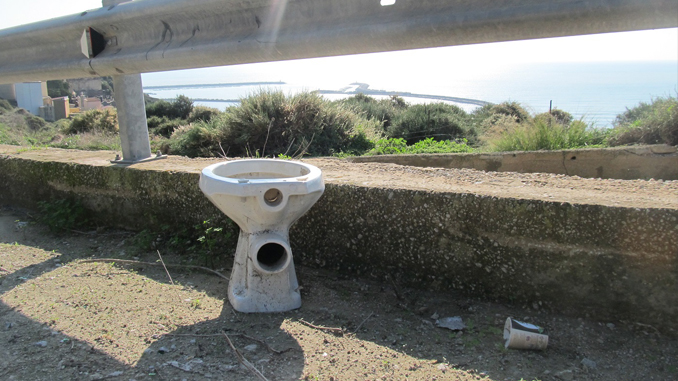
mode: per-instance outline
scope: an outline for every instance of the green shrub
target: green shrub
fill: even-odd
[[[170,152],[193,157],[198,156],[216,156],[226,154],[230,156],[277,156],[281,154],[295,157],[303,153],[313,156],[331,155],[340,152],[352,154],[360,154],[372,147],[371,139],[379,136],[377,123],[358,116],[345,107],[332,103],[313,93],[302,93],[286,97],[281,91],[262,91],[243,99],[239,107],[232,107],[207,122],[197,122],[190,126],[177,129],[170,139]]]
[[[610,133],[608,140],[608,145],[615,146],[634,144],[659,144],[678,145],[678,99],[675,97],[663,97],[655,99],[650,104],[642,102],[637,106],[617,116],[614,123],[614,127]]]
[[[27,125],[30,130],[35,131],[39,130],[45,127],[46,125],[46,121],[40,117],[29,114],[25,116],[25,120]]]
[[[432,138],[428,138],[424,140],[419,141],[412,145],[408,146],[406,140],[401,138],[390,138],[386,139],[381,139],[377,140],[373,149],[366,154],[371,155],[406,154],[421,154],[444,153],[465,153],[475,151],[468,145],[466,140],[459,142],[449,141],[437,141]]]
[[[77,134],[89,132],[110,133],[114,133],[118,131],[117,116],[117,112],[114,110],[106,109],[104,110],[89,110],[81,114],[74,117],[70,124],[63,129],[63,134]]]
[[[470,123],[473,127],[481,136],[480,140],[487,140],[487,136],[481,135],[495,135],[500,131],[512,130],[517,125],[531,121],[531,116],[518,102],[504,102],[499,104],[491,104],[480,107],[473,112],[470,117]],[[566,119],[566,114],[561,116]]]
[[[163,117],[153,116],[147,119],[147,123],[150,133],[155,135],[159,135],[164,137],[169,138],[176,129],[181,126],[188,124],[185,120],[181,119],[170,119],[164,116]]]
[[[468,114],[462,109],[456,106],[443,103],[437,103],[433,104],[423,104],[411,106],[399,114],[387,131],[388,136],[394,138],[404,138],[410,145],[422,140],[432,137],[438,140],[452,140],[465,138],[470,139],[475,139],[476,133],[470,126]]]
[[[530,120],[530,113],[523,108],[518,102],[512,101],[509,101],[491,106],[490,111],[491,114],[498,115],[496,114],[510,116],[515,118],[516,122],[521,123],[526,122]]]
[[[168,142],[161,143],[161,149],[163,152],[191,157],[216,157],[221,155],[225,156],[229,152],[222,152],[221,144],[222,138],[216,122],[212,119],[211,123],[198,123],[181,127],[175,130]]]
[[[157,116],[158,117],[166,117],[170,119],[187,119],[192,111],[193,109],[193,102],[187,97],[183,95],[178,95],[174,101],[170,102],[164,100],[160,100],[146,104],[146,113],[147,117]]]
[[[188,116],[187,119],[188,123],[193,123],[199,121],[207,122],[217,115],[221,113],[218,109],[201,106],[195,106]]]
[[[382,123],[385,132],[391,125],[393,120],[403,111],[409,107],[405,101],[401,97],[393,96],[388,99],[379,100],[364,94],[360,93],[356,95],[337,102],[349,108],[356,113],[368,119],[373,119]]]
[[[68,96],[72,95],[70,89],[68,82],[64,80],[48,80],[46,84],[48,92],[48,96],[54,98]]]
[[[540,118],[546,120],[548,124],[549,118],[552,124],[557,123],[563,125],[568,125],[574,120],[573,116],[569,113],[558,109],[552,109],[551,113],[547,112],[542,113],[535,116],[535,118]]]

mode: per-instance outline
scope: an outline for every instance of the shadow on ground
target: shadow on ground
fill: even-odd
[[[37,224],[22,224],[30,219],[16,211],[0,211],[0,379],[37,380],[161,379],[166,380],[257,380],[257,376],[241,365],[223,333],[227,333],[240,353],[269,380],[329,380],[406,379],[576,380],[667,379],[678,376],[678,346],[675,340],[662,336],[648,327],[629,322],[597,322],[554,315],[533,306],[511,306],[475,300],[459,295],[429,292],[303,267],[297,269],[302,289],[303,306],[299,310],[273,314],[246,314],[235,312],[225,298],[228,282],[212,274],[184,269],[171,269],[172,283],[162,267],[139,264],[81,263],[84,258],[117,257],[155,263],[158,254],[138,252],[131,244],[131,235],[116,231],[103,234],[54,236]],[[550,334],[549,348],[542,352],[524,352],[504,349],[502,339],[503,322],[509,315],[544,326]],[[468,327],[461,333],[436,327],[434,317],[461,316]],[[169,263],[184,263],[187,258],[167,252],[163,259]]]

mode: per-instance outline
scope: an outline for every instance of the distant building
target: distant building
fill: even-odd
[[[88,97],[97,97],[103,95],[101,80],[101,78],[81,78],[77,79],[71,79],[65,80],[68,82],[70,89],[79,95],[84,93]]]
[[[40,107],[44,105],[43,98],[47,97],[47,89],[46,82],[30,82],[26,83],[19,83],[14,85],[15,89],[16,99],[18,107],[25,109],[32,114],[37,116],[40,115]]]
[[[80,111],[84,111],[96,109],[99,110],[103,109],[103,107],[101,99],[94,97],[90,97],[80,96],[79,99],[79,105]]]
[[[13,84],[3,84],[1,85],[0,86],[0,98],[11,101],[16,101],[15,85]]]
[[[69,101],[68,97],[59,97],[55,98],[45,97],[43,100],[43,106],[40,106],[39,111],[39,116],[48,121],[54,121],[67,118],[70,116],[70,108]]]
[[[58,98],[52,98],[52,102],[54,110],[54,120],[66,119],[70,116],[70,112],[69,97],[60,97]]]

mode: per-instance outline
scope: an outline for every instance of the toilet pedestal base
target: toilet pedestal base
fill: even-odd
[[[241,231],[239,237],[234,263],[228,289],[229,300],[234,309],[241,312],[281,312],[296,309],[301,306],[301,298],[290,247],[287,231],[268,231],[262,232],[248,233]]]

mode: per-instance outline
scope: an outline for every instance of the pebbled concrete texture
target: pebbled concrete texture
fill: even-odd
[[[352,162],[361,163],[378,162],[423,167],[458,168],[468,168],[486,171],[532,173],[537,172],[559,174],[589,178],[620,179],[626,180],[637,179],[651,179],[678,180],[678,152],[676,146],[660,145],[621,147],[601,149],[580,149],[553,151],[540,151],[505,153],[448,154],[396,155],[366,156],[351,158]]]
[[[437,190],[398,189],[342,183],[331,180],[326,182],[325,194],[311,210],[294,225],[290,233],[294,260],[301,265],[329,268],[347,274],[367,276],[428,289],[461,291],[473,296],[522,305],[530,309],[551,310],[608,321],[626,320],[652,325],[668,333],[678,334],[678,208],[629,207],[534,200]],[[137,230],[159,228],[164,225],[177,229],[209,219],[226,222],[225,217],[204,196],[197,186],[201,168],[220,160],[202,159],[163,160],[125,167],[109,164],[114,152],[91,152],[49,149],[23,150],[19,147],[0,146],[0,203],[35,208],[38,201],[65,198],[77,198],[90,210],[97,223]]]

